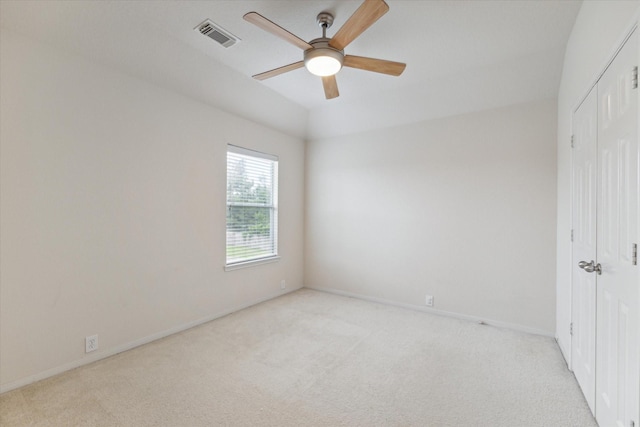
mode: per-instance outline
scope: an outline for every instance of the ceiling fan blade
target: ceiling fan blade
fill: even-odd
[[[300,61],[287,65],[268,71],[252,76],[255,79],[260,80],[264,80],[296,69],[304,67],[304,61]]]
[[[256,12],[249,12],[242,17],[247,21],[272,34],[304,50],[312,48],[310,44],[283,28]]]
[[[338,97],[339,95],[336,78],[334,74],[333,76],[328,76],[322,77],[322,80],[326,99],[332,99]]]
[[[329,45],[335,49],[342,50],[356,38],[367,29],[389,10],[389,6],[382,0],[365,0],[362,4],[337,32],[330,41]]]
[[[343,66],[381,73],[395,76],[399,76],[404,70],[407,64],[385,60],[349,55],[345,55]]]

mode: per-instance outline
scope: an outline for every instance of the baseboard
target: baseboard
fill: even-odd
[[[391,300],[348,292],[331,288],[310,286],[303,286],[308,289],[340,295],[377,303],[394,306],[448,317],[480,323],[492,326],[551,338],[555,338],[553,333],[522,325],[509,323],[491,319],[484,318],[453,312],[435,309],[428,307],[411,304],[403,303]]]
[[[558,335],[557,336],[556,334],[555,339],[562,355],[569,370],[572,370],[570,355],[567,350],[564,346]]]
[[[203,324],[249,307],[281,296],[300,289],[296,288],[277,292],[232,308],[221,312],[159,332],[139,339],[119,346],[92,354],[75,361],[46,370],[29,376],[0,386],[0,394],[14,390],[25,386],[54,376],[79,367],[90,364],[95,362],[149,343]]]

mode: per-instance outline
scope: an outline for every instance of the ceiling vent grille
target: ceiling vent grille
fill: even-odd
[[[207,19],[196,27],[195,30],[217,42],[219,44],[226,48],[228,48],[240,41],[240,39],[218,25],[211,21],[212,20]]]

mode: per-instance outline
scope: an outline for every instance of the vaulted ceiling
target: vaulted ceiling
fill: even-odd
[[[329,38],[361,4],[360,0],[311,0],[113,1],[3,0],[0,4],[0,25],[6,29],[89,58],[97,62],[294,135],[312,139],[363,131],[557,96],[565,46],[581,2],[568,0],[446,1],[386,0],[391,10],[346,48],[345,53],[408,63],[405,71],[399,78],[345,67],[337,76],[340,98],[325,100],[321,81],[303,68],[260,82],[250,78],[255,74],[301,60],[301,50],[243,20],[244,13],[256,11],[307,41],[322,35],[315,18],[319,12],[328,11],[335,16],[334,26],[328,30]],[[241,39],[236,45],[226,49],[193,29],[205,19],[210,19]]]

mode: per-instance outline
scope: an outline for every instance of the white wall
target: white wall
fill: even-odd
[[[567,45],[561,82],[558,98],[558,142],[557,225],[557,319],[556,332],[559,344],[566,358],[570,361],[570,343],[569,326],[571,319],[571,247],[570,240],[571,218],[571,203],[570,180],[571,161],[570,140],[573,113],[606,66],[638,17],[640,9],[640,1],[596,1],[592,0],[583,2]]]
[[[310,142],[307,147],[306,185],[305,285],[402,304],[424,307],[425,294],[435,295],[435,309],[550,335],[554,332],[555,312],[556,116],[556,102],[552,99],[377,131]]]
[[[0,209],[0,388],[7,390],[267,298],[280,295],[280,279],[286,279],[290,290],[303,286],[303,184],[304,142],[82,59],[3,31],[1,36]],[[280,159],[280,262],[229,272],[224,272],[226,149],[227,142],[279,155]],[[98,333],[100,349],[96,353],[84,354],[84,337]]]

